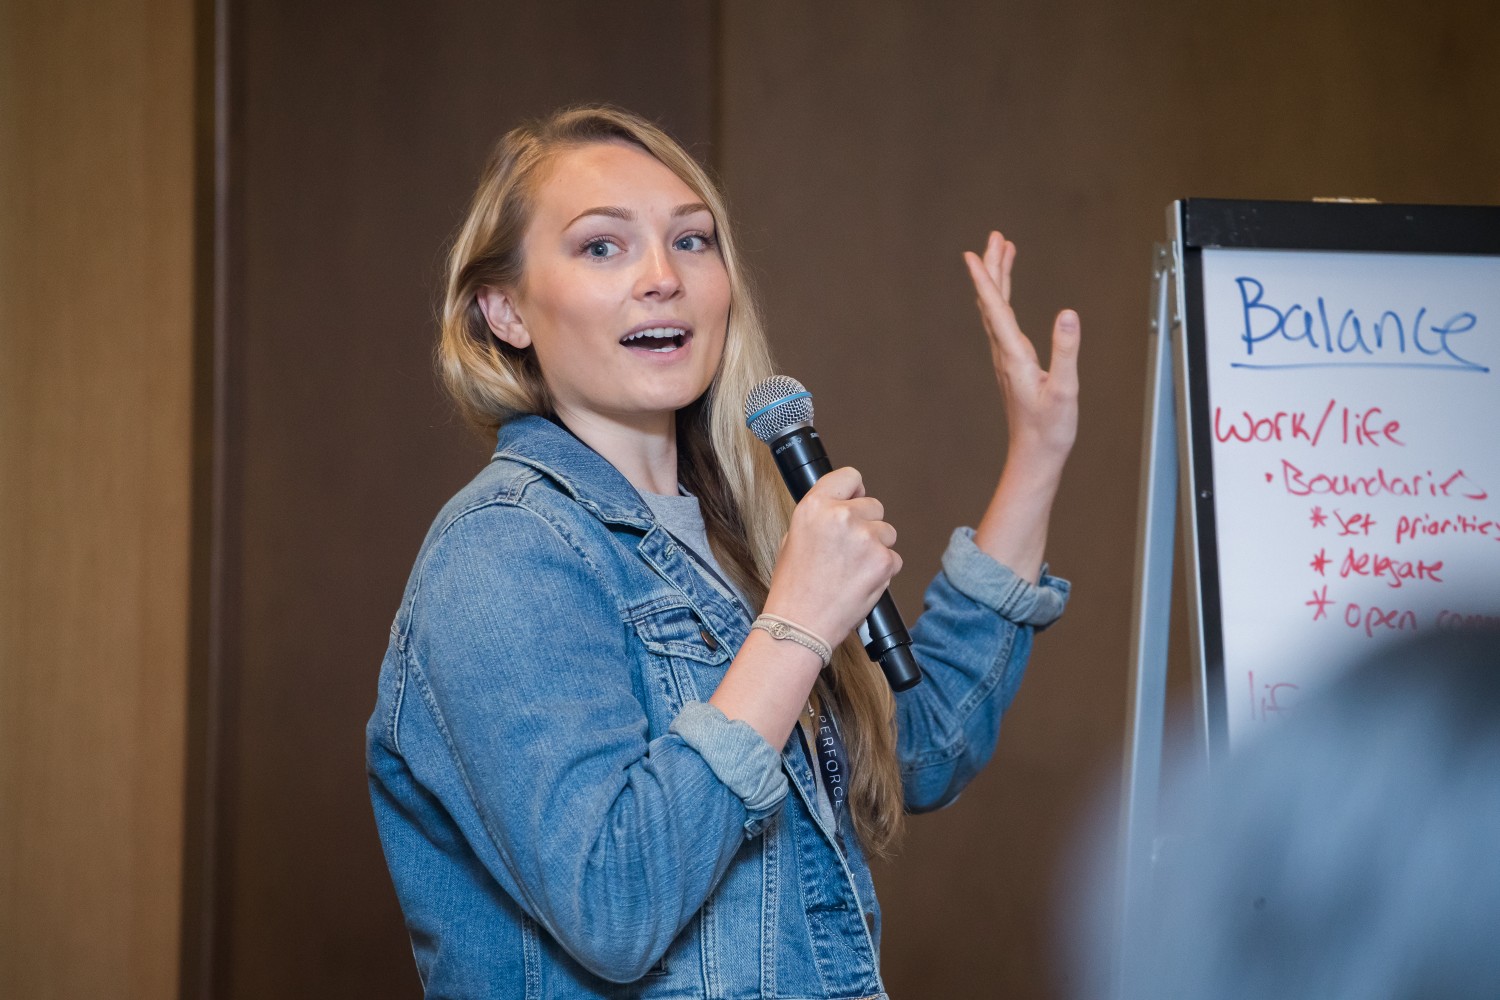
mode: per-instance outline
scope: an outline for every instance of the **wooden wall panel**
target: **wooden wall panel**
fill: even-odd
[[[177,977],[187,643],[192,366],[194,4],[181,0],[99,0],[87,3],[0,2],[0,996],[41,999],[104,996],[149,999],[174,996]]]
[[[1283,198],[1358,194],[1395,202],[1500,202],[1500,71],[1493,59],[1500,32],[1492,4],[1289,3],[1215,7],[1170,0],[1142,3],[800,3],[724,4],[718,158],[763,286],[772,336],[784,368],[810,386],[834,461],[858,465],[900,531],[907,569],[893,590],[911,615],[952,526],[978,517],[1004,452],[1001,412],[959,254],[997,225],[1020,244],[1015,290],[1022,324],[1044,348],[1054,310],[1071,305],[1083,315],[1081,432],[1054,521],[1049,559],[1077,587],[1067,618],[1043,638],[993,764],[953,810],[913,820],[906,852],[878,873],[887,928],[883,962],[894,996],[1048,996],[1064,991],[1068,967],[1049,962],[1050,928],[1062,889],[1082,876],[1065,862],[1066,845],[1098,789],[1110,790],[1123,735],[1151,243],[1162,237],[1165,204],[1181,195]]]
[[[209,812],[197,823],[213,873],[199,922],[208,963],[188,991],[223,996],[412,996],[417,983],[363,790],[362,733],[388,624],[415,549],[432,514],[488,452],[451,419],[431,376],[432,312],[442,255],[490,142],[517,118],[575,100],[613,100],[655,116],[720,166],[762,285],[783,367],[813,388],[835,459],[859,465],[901,529],[908,569],[895,590],[912,615],[950,526],[977,517],[1004,452],[1000,410],[958,255],[997,223],[1022,244],[1017,296],[1023,322],[1041,341],[1056,307],[1078,307],[1086,325],[1084,426],[1055,523],[1051,559],[1079,587],[1068,619],[1044,640],[994,765],[952,811],[915,820],[907,852],[879,873],[887,917],[885,968],[896,996],[1058,994],[1066,968],[1049,980],[1048,933],[1069,838],[1092,792],[1106,780],[1122,739],[1149,255],[1167,200],[1185,194],[1296,198],[1329,193],[1424,201],[1497,201],[1500,139],[1486,126],[1500,90],[1494,19],[1481,4],[1262,5],[1256,18],[1164,0],[1136,6],[1015,4],[634,4],[310,4],[226,2],[229,88],[222,417],[218,672]]]
[[[418,992],[416,972],[378,842],[364,777],[363,734],[390,625],[417,547],[441,504],[483,464],[491,449],[453,419],[433,376],[434,314],[445,243],[460,221],[485,156],[498,136],[521,119],[573,101],[610,100],[655,117],[701,150],[710,138],[712,42],[711,7],[687,1],[642,4],[422,2],[312,4],[278,1],[229,4],[229,220],[226,323],[224,577],[220,761],[213,775],[217,833],[204,826],[217,867],[208,905],[209,981],[213,997],[407,997]]]

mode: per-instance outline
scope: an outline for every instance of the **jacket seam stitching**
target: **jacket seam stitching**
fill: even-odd
[[[1026,627],[1009,621],[1008,634],[983,678],[960,704],[957,710],[956,737],[949,743],[916,756],[901,768],[902,774],[912,774],[924,769],[945,764],[961,756],[968,746],[968,740],[963,734],[969,720],[977,708],[1001,682],[1006,672],[1004,668],[1009,662],[1018,629]]]
[[[400,734],[400,720],[404,703],[405,689],[408,677],[408,652],[402,645],[397,651],[397,659],[399,666],[396,688],[396,695],[387,722],[389,740],[397,753],[401,753]]]
[[[415,609],[431,551],[461,520],[474,513],[492,507],[503,506],[529,513],[548,526],[569,549],[576,552],[606,592],[614,594],[597,567],[558,523],[542,512],[520,502],[520,495],[528,484],[539,480],[539,475],[506,496],[490,496],[461,510],[441,530],[423,561],[423,568],[412,594],[407,622],[408,629],[416,616]],[[413,655],[409,668],[416,676],[419,692],[442,738],[450,759],[462,782],[476,816],[502,862],[513,868],[518,866],[484,813],[474,784],[458,753],[445,719],[433,696],[421,665]],[[540,917],[542,910],[522,879],[515,879],[517,889],[524,898],[524,905],[539,916],[532,918],[547,930],[554,939],[561,940],[549,923]]]
[[[518,484],[507,484],[503,490],[494,491],[472,502],[449,517],[436,534],[425,547],[414,571],[410,592],[403,602],[401,613],[391,629],[398,639],[398,644],[404,647],[416,616],[415,611],[425,583],[428,566],[434,552],[456,524],[472,513],[488,507],[501,505],[524,509],[517,501],[520,495],[531,482],[540,477],[540,473],[528,469],[532,477]]]
[[[458,754],[445,719],[431,693],[430,684],[425,682],[425,673],[419,664],[414,662],[411,669],[418,674],[419,692],[442,738],[453,765],[461,780],[479,821],[496,852],[506,864],[516,866],[516,860],[512,858],[481,808],[471,777]],[[516,879],[517,890],[525,897],[524,903],[537,913],[542,911],[522,880]],[[538,918],[533,917],[540,923],[546,924]],[[549,926],[548,931],[556,937]]]
[[[525,512],[547,525],[564,544],[579,557],[596,581],[614,600],[624,622],[624,616],[619,607],[619,601],[602,572],[588,553],[558,521],[541,510],[523,502],[523,495],[528,487],[544,478],[534,471],[531,477],[519,485],[477,500],[456,513],[445,523],[424,554],[406,608],[404,628],[399,629],[400,644],[404,647],[416,615],[416,607],[425,583],[428,565],[433,553],[455,527],[471,516],[491,508],[506,508]]]

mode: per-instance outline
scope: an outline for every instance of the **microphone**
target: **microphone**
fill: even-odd
[[[762,381],[750,391],[745,403],[746,424],[755,436],[769,445],[785,483],[794,500],[800,501],[816,481],[833,469],[813,424],[812,395],[796,380],[780,374]],[[921,681],[921,672],[910,650],[912,641],[889,590],[884,592],[858,631],[868,657],[879,664],[893,691],[905,691]]]

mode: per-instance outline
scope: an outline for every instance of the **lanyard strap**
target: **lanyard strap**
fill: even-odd
[[[816,745],[816,753],[808,748],[806,733],[800,725],[796,727],[804,749],[825,790],[833,814],[836,833],[841,831],[846,804],[848,784],[847,757],[841,735],[832,714],[827,711],[821,699],[816,700],[817,708],[813,708],[814,701],[810,698],[808,714],[813,724],[813,738]],[[721,587],[724,593],[738,598],[738,590],[731,585],[691,546],[672,536],[702,571]],[[741,600],[741,605],[749,616],[749,612]]]
[[[845,810],[849,777],[845,749],[840,732],[833,718],[820,701],[816,710],[810,713],[813,724],[813,737],[816,747],[816,753],[808,753],[813,759],[814,767],[826,793],[833,813],[836,833],[842,827]],[[799,736],[804,731],[798,726]],[[807,750],[806,739],[803,735],[804,745]]]

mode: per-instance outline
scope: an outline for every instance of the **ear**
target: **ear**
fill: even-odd
[[[486,286],[477,291],[477,300],[491,330],[497,339],[517,349],[524,349],[532,344],[531,336],[518,312],[512,294],[494,287]]]

